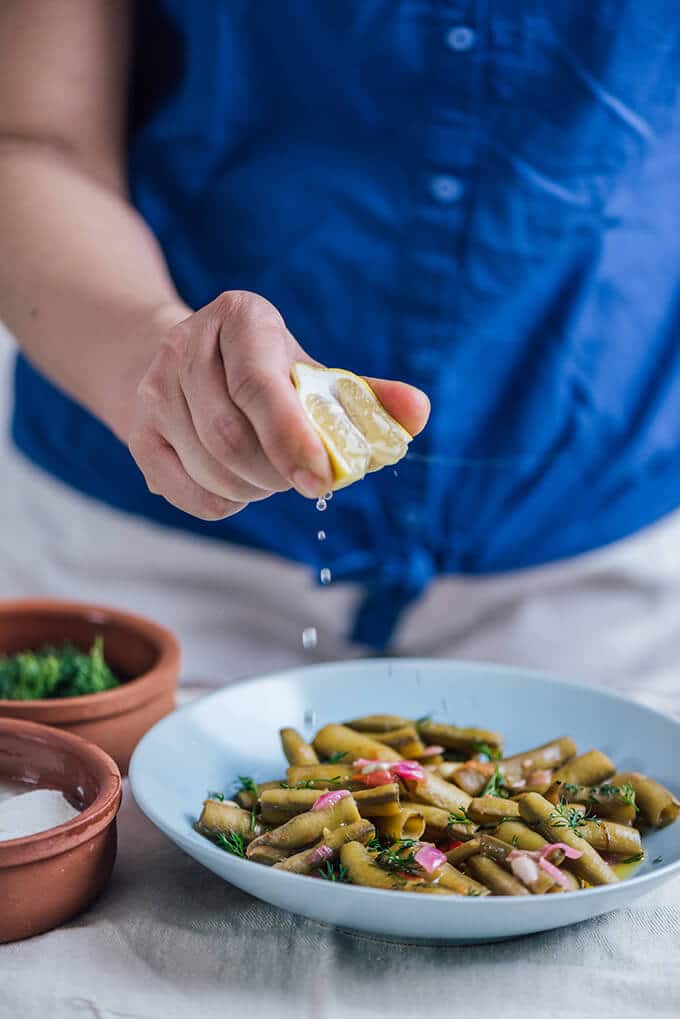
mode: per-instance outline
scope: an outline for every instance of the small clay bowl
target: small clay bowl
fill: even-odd
[[[121,775],[116,763],[98,747],[65,731],[24,721],[0,718],[0,779],[27,782],[27,791],[33,786],[60,789],[71,802],[84,808],[78,817],[51,829],[29,836],[0,842],[0,943],[18,940],[52,929],[79,913],[93,901],[109,881],[116,854],[116,817],[121,801]]]
[[[11,654],[26,650],[36,650],[46,645],[74,644],[84,651],[89,651],[96,637],[102,635],[106,662],[123,683],[111,690],[74,697],[20,701],[0,699],[0,717],[18,718],[59,727],[95,743],[111,756],[125,776],[134,748],[146,731],[175,708],[175,693],[180,665],[180,649],[177,641],[167,629],[142,617],[111,608],[58,600],[28,600],[0,601],[0,654]]]

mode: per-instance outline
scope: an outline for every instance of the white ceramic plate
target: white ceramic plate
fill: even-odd
[[[430,714],[439,720],[497,729],[506,736],[506,753],[515,753],[563,734],[572,735],[581,751],[596,747],[610,755],[621,770],[641,770],[680,793],[680,723],[619,696],[538,673],[492,665],[435,660],[398,659],[340,663],[290,670],[229,686],[165,718],[144,737],[131,760],[130,779],[135,799],[148,818],[183,850],[225,880],[268,903],[324,923],[402,941],[465,943],[502,939],[569,925],[623,906],[680,873],[680,822],[646,837],[647,860],[635,876],[619,884],[550,896],[467,898],[425,896],[337,884],[278,871],[228,855],[191,829],[205,796],[215,789],[230,792],[237,775],[250,775],[260,782],[284,775],[285,761],[277,738],[280,725],[293,725],[309,736],[323,724],[380,711],[415,717]]]

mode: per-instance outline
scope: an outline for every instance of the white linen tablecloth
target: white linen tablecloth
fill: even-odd
[[[564,929],[500,943],[463,947],[400,945],[340,932],[267,906],[223,882],[180,851],[142,816],[126,784],[119,822],[119,853],[111,886],[91,909],[59,930],[17,944],[0,946],[0,1019],[227,1019],[232,1016],[314,1019],[369,1019],[382,1015],[395,1019],[490,1016],[494,1019],[605,1019],[672,1019],[680,1016],[680,879],[622,911]]]

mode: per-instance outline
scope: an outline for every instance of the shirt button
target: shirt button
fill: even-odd
[[[461,180],[455,176],[445,175],[434,175],[430,181],[430,189],[433,196],[437,201],[443,204],[449,204],[458,201],[462,195],[463,191],[463,184]]]
[[[467,26],[457,26],[450,29],[446,36],[446,43],[451,50],[458,52],[464,52],[474,48],[476,41],[476,32],[471,28]]]

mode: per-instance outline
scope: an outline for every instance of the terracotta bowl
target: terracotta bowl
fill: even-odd
[[[76,804],[85,806],[79,816],[55,828],[29,836],[0,842],[0,942],[19,940],[52,929],[86,908],[104,888],[110,878],[116,854],[116,816],[121,802],[121,775],[114,761],[99,748],[67,732],[25,721],[0,718],[0,779],[24,781],[33,785],[59,789]]]
[[[37,600],[0,601],[0,654],[9,654],[28,649],[37,649],[47,644],[60,645],[69,642],[88,652],[98,634],[103,637],[105,658],[113,671],[123,682],[120,686],[104,692],[75,697],[22,701],[0,699],[0,717],[11,717],[57,726],[95,743],[113,757],[122,773],[126,775],[132,752],[144,733],[175,708],[175,695],[180,663],[179,645],[173,635],[163,627],[142,617],[114,609],[65,601]]]

